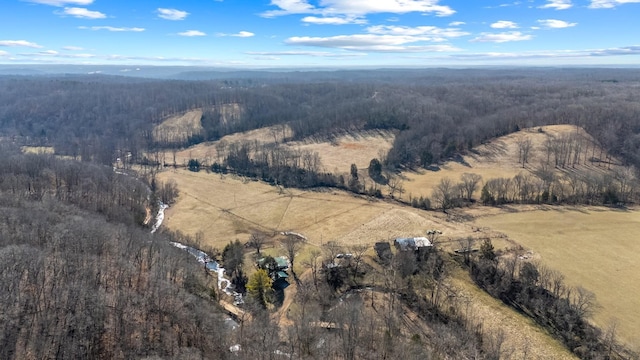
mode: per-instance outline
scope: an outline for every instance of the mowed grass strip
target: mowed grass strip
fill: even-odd
[[[460,291],[459,297],[470,302],[469,317],[474,321],[481,323],[484,331],[496,334],[502,331],[505,337],[505,342],[502,348],[501,358],[510,359],[577,359],[561,342],[555,339],[542,329],[531,319],[488,294],[476,286],[465,271],[457,268],[452,275],[451,284]]]
[[[637,278],[640,271],[640,213],[637,209],[627,211],[593,207],[587,208],[562,208],[495,215],[477,218],[474,223],[505,233],[516,242],[540,255],[542,263],[564,274],[569,286],[581,286],[595,293],[600,308],[593,317],[594,323],[605,330],[613,321],[617,322],[619,338],[635,350],[640,350],[640,314],[637,310],[640,306],[640,283]]]

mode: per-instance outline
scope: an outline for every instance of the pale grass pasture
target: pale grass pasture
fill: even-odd
[[[202,129],[201,120],[203,111],[200,109],[185,112],[184,114],[170,117],[165,120],[154,128],[153,133],[153,137],[155,141],[179,142],[187,139],[194,134],[199,134]]]
[[[26,154],[53,154],[56,152],[55,151],[54,147],[46,146],[21,146],[21,151]]]
[[[496,334],[502,330],[505,337],[505,342],[501,350],[502,354],[501,358],[522,359],[578,359],[558,341],[554,339],[531,319],[523,315],[499,300],[494,298],[476,286],[463,269],[457,269],[451,278],[451,284],[460,291],[458,297],[462,302],[469,301],[468,315],[474,322],[481,323],[484,332]]]
[[[390,132],[373,131],[339,136],[332,141],[318,141],[311,139],[300,141],[293,141],[282,143],[283,139],[293,136],[292,130],[287,126],[279,125],[228,135],[217,141],[198,144],[182,150],[176,151],[175,156],[176,165],[185,165],[189,159],[197,159],[209,165],[216,161],[220,162],[225,154],[217,151],[225,148],[219,144],[234,144],[249,143],[261,145],[270,145],[276,143],[280,146],[292,151],[308,151],[319,154],[323,171],[339,174],[349,174],[351,164],[355,164],[360,169],[366,171],[372,158],[385,157],[394,142],[394,134]],[[173,155],[172,151],[165,151],[164,156],[164,161],[169,164],[173,164]]]
[[[414,197],[431,197],[433,190],[443,178],[449,178],[455,183],[460,182],[461,175],[465,173],[473,173],[482,176],[482,181],[474,195],[475,200],[479,198],[481,189],[485,181],[494,178],[512,178],[520,173],[535,176],[534,172],[547,160],[547,153],[544,145],[547,138],[573,135],[584,139],[585,144],[589,142],[589,150],[593,145],[593,138],[582,129],[571,125],[552,125],[526,129],[498,138],[477,147],[463,157],[465,164],[451,161],[442,164],[439,171],[431,171],[422,169],[413,172],[409,171],[402,173],[404,179],[405,199],[409,194]],[[566,169],[555,169],[556,175],[561,176],[570,171],[575,172],[595,171],[601,173],[610,172],[621,167],[617,165],[605,166],[600,167],[589,162],[586,158],[581,158],[580,164]],[[528,138],[531,142],[531,149],[529,158],[524,167],[519,161],[519,152],[518,141]],[[589,157],[593,153],[596,157],[600,155],[600,149],[596,144],[595,151],[589,151]],[[553,165],[553,154],[550,159]],[[617,164],[616,159],[612,161]]]
[[[258,230],[271,234],[286,231],[294,231],[305,235],[311,244],[319,245],[329,241],[336,241],[347,247],[357,244],[372,244],[377,241],[386,241],[397,237],[424,236],[427,229],[438,228],[448,237],[464,236],[471,233],[470,227],[459,224],[450,223],[430,213],[385,201],[359,197],[338,190],[304,191],[292,189],[280,189],[257,181],[248,181],[232,175],[223,176],[202,171],[195,173],[184,170],[171,170],[159,173],[158,179],[164,182],[172,179],[177,183],[180,193],[178,201],[166,211],[165,225],[172,229],[194,235],[200,231],[204,232],[206,244],[220,247],[234,239],[247,240],[252,231]]]
[[[240,133],[236,133],[225,136],[217,141],[201,143],[187,148],[175,151],[175,161],[177,165],[186,165],[190,159],[197,159],[206,165],[210,165],[216,161],[221,162],[222,158],[225,154],[224,149],[228,144],[239,143],[256,143],[266,145],[282,141],[283,137],[288,137],[292,135],[291,129],[287,126],[282,126],[278,125],[276,126],[261,128]],[[164,162],[171,165],[174,160],[172,151],[165,151],[163,155],[164,157]],[[223,150],[219,154],[218,149]]]
[[[596,312],[592,320],[602,329],[606,329],[613,321],[617,322],[620,339],[637,350],[640,343],[640,314],[637,310],[640,306],[640,284],[637,277],[640,272],[640,242],[637,237],[640,232],[640,212],[636,209],[627,211],[593,207],[587,208],[549,208],[542,210],[514,213],[506,213],[476,218],[475,223],[504,233],[521,245],[539,255],[541,263],[566,275],[566,282],[572,286],[581,286],[595,293],[600,307]]]
[[[395,137],[394,133],[387,131],[364,131],[356,134],[349,134],[336,137],[332,142],[322,141],[314,141],[310,140],[297,142],[289,142],[285,145],[292,149],[296,149],[305,150],[318,153],[325,171],[337,174],[348,174],[350,171],[351,164],[355,164],[359,169],[366,171],[372,158],[384,158],[392,147]]]

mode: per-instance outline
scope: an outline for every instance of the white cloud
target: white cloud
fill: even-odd
[[[0,46],[13,47],[22,47],[37,48],[41,48],[44,47],[36,43],[31,42],[24,40],[0,40]]]
[[[366,54],[360,53],[347,52],[341,53],[324,52],[316,51],[281,51],[277,52],[245,52],[249,55],[270,56],[304,56],[319,57],[342,58],[357,57],[366,56]]]
[[[599,8],[613,8],[620,5],[630,3],[640,3],[640,0],[591,0],[591,4],[587,7],[596,9]]]
[[[368,0],[322,0],[317,8],[306,0],[271,0],[271,5],[279,8],[276,10],[270,10],[260,14],[264,17],[271,17],[295,14],[320,14],[326,16],[350,16],[361,17],[368,14],[383,13],[401,14],[413,12],[428,13],[432,13],[438,16],[447,16],[452,15],[456,12],[448,6],[439,5],[439,0],[378,0],[374,1]]]
[[[101,26],[94,26],[90,27],[84,26],[80,26],[77,28],[81,29],[97,31],[101,30],[105,30],[113,32],[143,32],[147,29],[144,28],[136,27],[123,27]]]
[[[336,17],[325,17],[307,16],[302,19],[302,22],[315,24],[332,25],[357,24],[366,24],[367,20],[360,18]]]
[[[454,38],[469,35],[469,33],[455,28],[440,28],[433,26],[421,26],[415,27],[378,25],[376,26],[367,27],[367,32],[373,34],[382,35],[409,36],[416,37],[416,41],[435,41],[437,42],[444,41],[448,38]]]
[[[74,46],[66,46],[62,48],[64,49],[62,50],[73,51],[80,51],[84,49],[82,47]]]
[[[516,41],[521,41],[530,40],[534,37],[528,34],[524,34],[518,31],[511,31],[513,32],[491,33],[482,33],[477,37],[471,40],[473,42],[491,42],[500,43]]]
[[[188,12],[175,9],[161,8],[159,8],[155,11],[158,13],[158,17],[168,20],[184,20],[189,14]]]
[[[85,8],[71,7],[66,7],[61,11],[56,13],[63,16],[69,15],[67,16],[72,16],[78,18],[97,19],[101,19],[106,18],[105,14],[98,11],[92,11]]]
[[[627,46],[627,47],[596,49],[574,50],[551,50],[547,51],[543,50],[523,52],[511,53],[490,52],[484,53],[470,53],[450,55],[449,59],[470,60],[511,60],[534,59],[559,59],[564,58],[568,59],[587,58],[593,58],[615,56],[628,56],[632,55],[636,56],[640,55],[640,46]]]
[[[554,28],[552,29],[565,28],[572,27],[577,25],[577,23],[569,23],[565,21],[553,19],[547,19],[543,20],[538,20],[537,22],[542,26],[546,28]]]
[[[178,35],[188,37],[193,37],[206,36],[206,33],[203,32],[198,30],[190,30],[186,31],[178,33]]]
[[[346,50],[359,51],[394,52],[413,52],[436,51],[457,51],[460,50],[450,45],[406,45],[409,44],[423,41],[423,37],[392,35],[363,34],[358,34],[354,35],[342,35],[327,37],[291,37],[284,42],[289,45],[310,46],[332,48],[338,48]]]
[[[293,14],[310,14],[319,13],[319,10],[305,0],[272,0],[270,5],[275,6],[279,8],[278,10],[270,10],[265,12],[260,15],[266,17],[272,17]]]
[[[558,10],[565,10],[570,8],[573,7],[571,0],[547,0],[547,4],[540,6],[540,8],[550,8]]]
[[[378,0],[374,1],[366,0],[325,0],[321,2],[325,7],[325,11],[336,11],[340,13],[351,14],[392,13],[408,13],[412,12],[433,13],[439,16],[447,16],[452,15],[456,12],[448,6],[438,5],[439,0]]]
[[[396,25],[374,25],[366,28],[366,34],[341,35],[325,37],[290,37],[284,42],[289,45],[308,46],[331,48],[354,51],[393,52],[432,52],[455,51],[461,50],[448,44],[442,44],[450,39],[470,35],[470,33],[462,31],[457,28],[441,28],[434,26],[422,26],[412,27]],[[425,42],[439,43],[441,44],[424,44]]]
[[[240,37],[251,37],[255,36],[255,34],[251,32],[245,31],[240,31],[240,32],[236,34],[232,34],[229,36]]]
[[[491,28],[502,29],[514,29],[518,28],[518,27],[517,23],[510,21],[500,20],[490,25]]]
[[[8,52],[0,50],[0,57],[4,56],[8,56],[9,54]]]
[[[520,1],[516,1],[512,3],[503,3],[496,6],[486,6],[483,8],[491,9],[504,8],[509,7],[513,7],[520,6],[522,3]],[[528,0],[531,1],[533,0]]]
[[[92,4],[94,0],[25,0],[32,3],[34,3],[60,7],[68,5],[75,5],[86,6]]]
[[[216,36],[223,37],[227,36],[236,37],[246,38],[255,36],[255,34],[251,32],[245,31],[240,31],[240,32],[232,34],[222,33],[217,33]]]
[[[466,23],[462,21],[453,21],[455,22],[451,22],[447,25],[452,26],[458,26],[465,25]]]

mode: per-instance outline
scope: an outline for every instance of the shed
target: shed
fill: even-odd
[[[425,237],[413,237],[411,238],[396,238],[394,241],[394,246],[400,250],[405,251],[411,250],[416,251],[422,248],[432,247],[433,245],[430,240]]]

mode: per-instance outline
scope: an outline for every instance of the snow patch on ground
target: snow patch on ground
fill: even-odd
[[[162,223],[164,219],[164,213],[165,209],[169,207],[169,206],[163,203],[160,203],[158,213],[156,216],[156,221],[153,226],[151,230],[151,233],[155,233],[162,224]]]
[[[217,273],[217,280],[218,288],[229,296],[233,296],[235,300],[233,304],[237,305],[243,303],[242,295],[234,291],[230,280],[225,277],[225,269],[219,266],[217,262],[209,257],[206,253],[198,249],[176,242],[170,242],[171,245],[188,252],[196,258],[199,263],[204,264],[207,268],[209,270]]]

